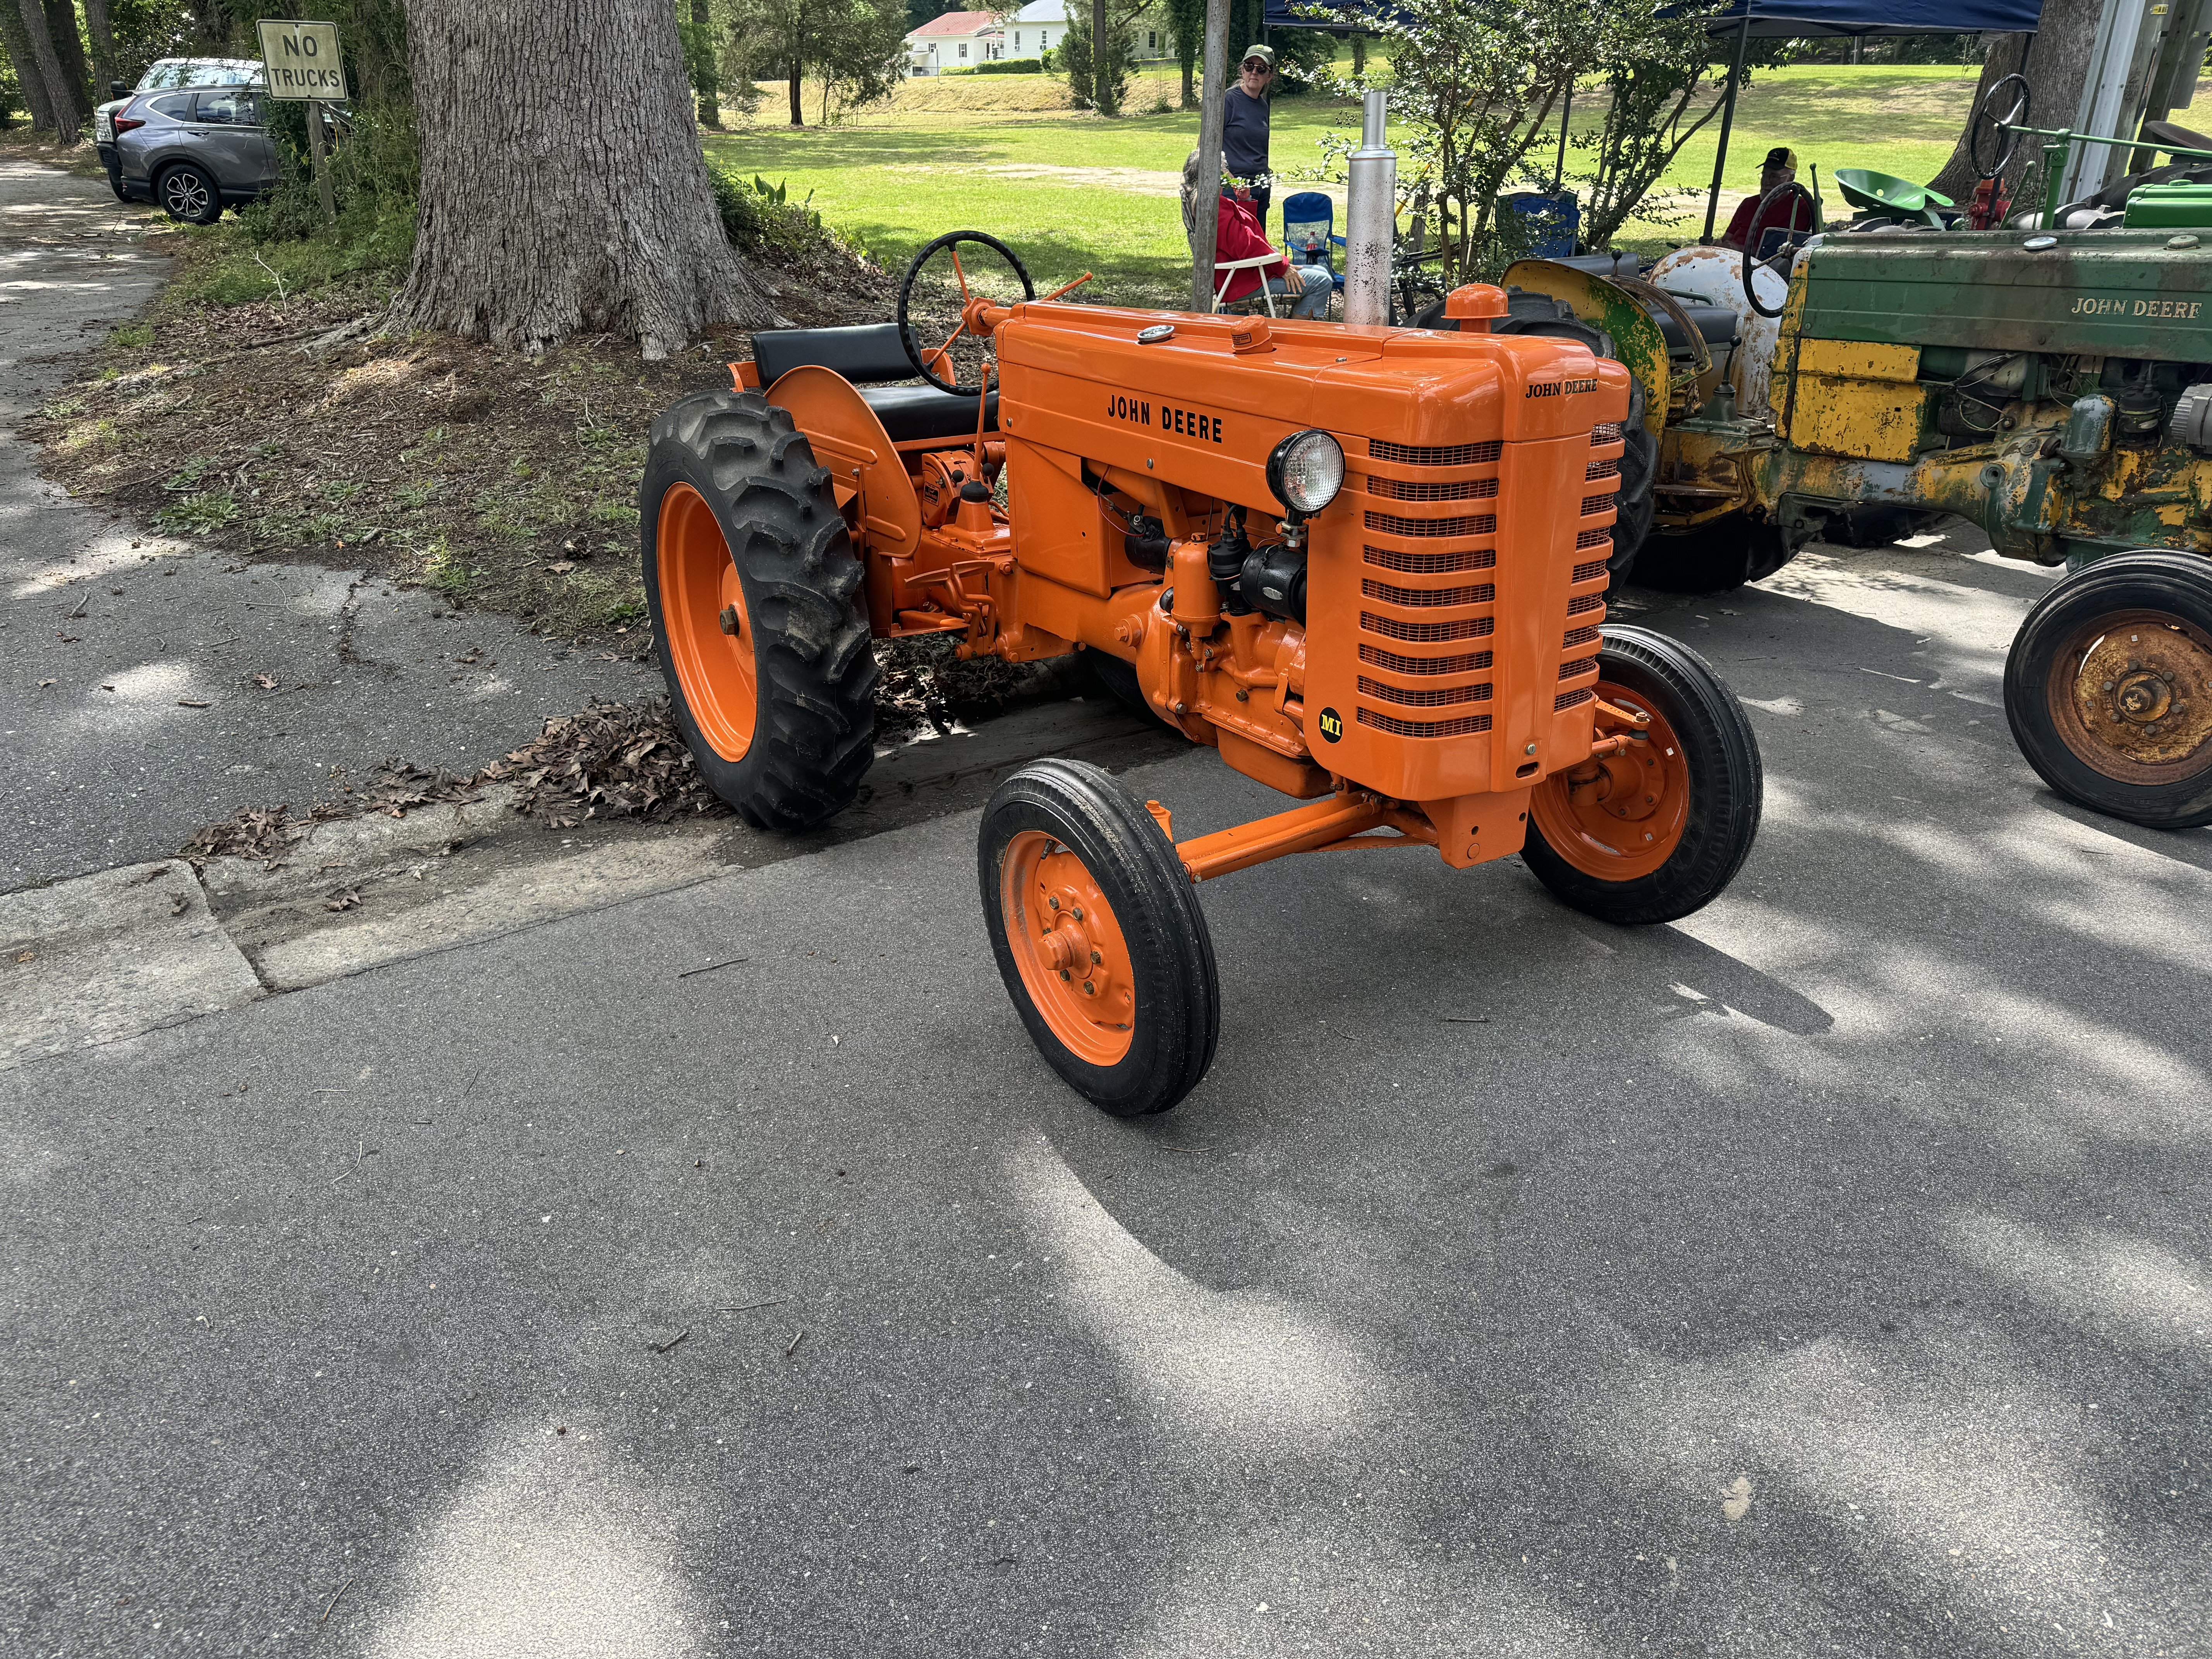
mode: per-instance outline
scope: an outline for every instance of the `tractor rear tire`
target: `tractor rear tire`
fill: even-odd
[[[1636,566],[1636,580],[1644,586],[1663,591],[1695,593],[1726,591],[1771,574],[1787,564],[1797,550],[1778,525],[1754,522],[1741,513],[1680,536],[1647,538]]]
[[[1607,626],[1598,653],[1601,699],[1652,717],[1644,738],[1624,756],[1591,763],[1595,774],[1577,785],[1572,773],[1554,773],[1533,791],[1522,858],[1533,872],[1565,903],[1610,924],[1643,926],[1674,921],[1700,908],[1723,892],[1740,869],[1755,839],[1763,803],[1763,772],[1755,736],[1735,696],[1702,656],[1680,642],[1643,628]]]
[[[2093,811],[2147,827],[2173,830],[2212,823],[2212,562],[2199,556],[2144,550],[2109,556],[2058,582],[2029,611],[2008,654],[2003,693],[2008,724],[2025,759],[2054,793]]]
[[[709,392],[684,398],[653,423],[640,498],[643,581],[676,723],[713,793],[757,828],[799,830],[828,818],[854,800],[873,756],[875,662],[862,597],[863,572],[823,469],[789,413],[755,392]]]
[[[999,970],[1024,1025],[1044,1058],[1072,1088],[1111,1115],[1131,1117],[1165,1112],[1194,1088],[1212,1060],[1218,1036],[1220,994],[1210,936],[1193,885],[1168,838],[1146,805],[1103,769],[1079,762],[1049,758],[1025,767],[999,785],[984,810],[977,848],[981,902]]]

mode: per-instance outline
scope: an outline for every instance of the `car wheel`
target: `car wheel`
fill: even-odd
[[[203,226],[215,222],[222,210],[216,181],[203,168],[191,163],[180,163],[164,170],[156,183],[156,196],[159,204],[173,221]]]
[[[106,176],[112,193],[118,201],[126,202],[131,199],[118,167],[111,167],[106,169]]]

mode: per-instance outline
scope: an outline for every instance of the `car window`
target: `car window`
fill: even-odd
[[[187,120],[191,118],[193,95],[189,94],[172,94],[150,100],[146,107],[157,113],[174,119]]]
[[[194,59],[161,59],[149,67],[136,89],[142,92],[190,88],[243,86],[258,87],[265,83],[265,68],[253,60]]]
[[[198,97],[196,118],[201,123],[234,125],[254,125],[261,119],[258,100],[252,92],[246,88],[230,88],[221,91],[200,93]]]

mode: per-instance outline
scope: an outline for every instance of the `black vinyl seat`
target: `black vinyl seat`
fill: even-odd
[[[1705,342],[1710,345],[1733,343],[1736,340],[1739,319],[1735,313],[1727,308],[1681,301],[1682,308],[1697,327]],[[1669,350],[1688,349],[1690,343],[1680,325],[1668,311],[1654,306],[1650,308]]]
[[[768,331],[753,336],[754,357],[764,387],[796,367],[816,366],[828,368],[864,389],[861,394],[895,443],[954,439],[975,433],[977,411],[975,399],[949,394],[932,386],[869,385],[916,378],[915,368],[902,348],[896,323],[852,326]],[[984,428],[996,431],[999,398],[995,391],[989,398]]]

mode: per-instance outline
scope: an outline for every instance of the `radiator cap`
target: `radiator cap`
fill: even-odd
[[[1444,318],[1459,322],[1464,332],[1488,331],[1486,325],[1492,319],[1505,316],[1509,311],[1505,289],[1492,284],[1473,283],[1455,289],[1445,298]],[[1465,325],[1470,321],[1485,324],[1483,328],[1469,329]]]

